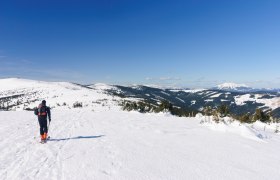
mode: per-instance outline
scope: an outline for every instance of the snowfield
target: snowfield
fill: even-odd
[[[2,180],[11,179],[78,179],[116,179],[120,180],[141,179],[161,180],[186,179],[261,179],[279,179],[280,173],[280,136],[269,129],[265,132],[261,132],[261,124],[257,124],[255,130],[266,136],[259,137],[243,126],[241,128],[228,126],[208,124],[204,125],[199,124],[205,117],[189,118],[182,118],[170,116],[166,114],[142,114],[134,112],[108,111],[94,112],[83,109],[75,109],[73,110],[54,110],[50,131],[51,140],[46,144],[39,144],[39,127],[33,112],[22,111],[8,112],[0,112],[0,176]]]
[[[278,180],[280,176],[280,134],[275,132],[279,124],[268,125],[258,122],[252,125],[241,124],[226,119],[224,123],[217,124],[212,122],[210,117],[205,117],[198,115],[194,118],[181,118],[165,114],[142,114],[135,112],[123,112],[118,105],[120,98],[109,95],[104,91],[115,87],[104,84],[96,84],[89,87],[63,82],[46,82],[12,78],[8,79],[0,79],[0,95],[1,105],[9,105],[11,111],[0,111],[0,180],[31,180],[35,179],[58,180],[96,180],[143,180],[206,179],[215,180],[219,179],[246,180],[250,179],[259,180],[267,179]],[[23,109],[32,108],[38,105],[43,99],[47,99],[47,103],[52,109],[52,120],[49,133],[51,139],[45,144],[40,144],[39,129],[37,118],[32,111],[23,111]],[[72,104],[78,101],[84,106],[80,108],[73,108]],[[251,97],[241,97],[236,99],[240,104]],[[192,101],[193,105],[197,101]]]
[[[270,108],[273,110],[279,108],[280,106],[280,97],[276,97],[269,99],[261,99],[262,96],[260,95],[256,95],[253,97],[252,98],[250,94],[245,94],[247,95],[236,96],[235,99],[235,103],[240,106],[247,104],[244,102],[250,101],[258,103],[261,103]]]

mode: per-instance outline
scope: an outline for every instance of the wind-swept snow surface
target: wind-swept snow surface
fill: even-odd
[[[190,179],[255,179],[279,179],[280,173],[280,136],[268,130],[266,138],[247,138],[242,135],[228,131],[217,131],[200,124],[200,119],[174,117],[162,114],[144,114],[113,111],[92,112],[85,109],[74,109],[70,110],[54,110],[50,131],[51,140],[46,144],[39,144],[39,127],[33,112],[22,111],[8,112],[0,112],[0,176],[2,180],[11,179],[63,179],[67,180],[98,179],[136,180],[149,179],[153,180]],[[254,133],[247,133],[248,136],[254,136]]]

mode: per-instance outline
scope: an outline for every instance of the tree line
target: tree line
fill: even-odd
[[[202,111],[199,111],[191,109],[176,107],[170,102],[166,100],[161,101],[159,104],[152,103],[147,101],[127,101],[125,100],[120,104],[123,108],[123,110],[130,111],[134,110],[142,113],[155,112],[153,113],[166,112],[170,112],[170,114],[181,117],[192,117],[196,116],[197,113],[201,113],[206,116],[213,116],[213,120],[218,123],[220,121],[225,117],[231,117],[236,120],[240,121],[242,123],[253,123],[259,120],[262,122],[266,123],[275,122],[279,122],[279,119],[274,119],[271,113],[271,111],[265,112],[261,109],[256,109],[254,114],[249,113],[238,115],[231,112],[229,106],[225,104],[215,107],[208,106],[204,107]]]

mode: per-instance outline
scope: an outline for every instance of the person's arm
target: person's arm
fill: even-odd
[[[34,111],[34,113],[37,117],[38,113],[38,108],[35,108]]]
[[[49,107],[47,108],[47,112],[49,120],[50,122],[51,120],[51,112]]]

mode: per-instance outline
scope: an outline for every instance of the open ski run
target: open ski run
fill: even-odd
[[[217,131],[200,124],[200,120],[196,118],[184,118],[174,117],[164,114],[142,114],[134,112],[108,111],[93,112],[83,109],[74,110],[54,110],[49,134],[52,138],[45,144],[39,144],[39,129],[37,119],[32,112],[23,111],[13,112],[0,112],[0,176],[2,180],[18,179],[22,180],[35,179],[75,179],[79,180],[88,179],[104,180],[108,179],[127,180],[141,180],[206,179],[250,179],[259,180],[264,179],[277,180],[280,176],[280,135],[270,131],[265,132],[265,138],[260,138],[251,133],[240,134],[226,131]]]

